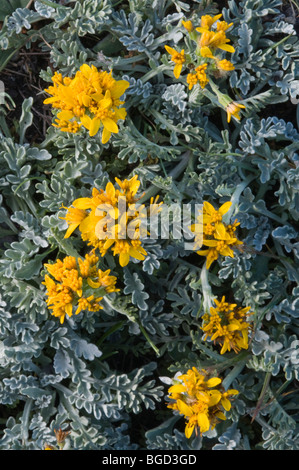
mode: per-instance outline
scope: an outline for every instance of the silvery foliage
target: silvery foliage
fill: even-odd
[[[266,449],[298,449],[298,416],[295,394],[298,377],[298,246],[298,180],[299,142],[298,123],[288,121],[283,112],[295,104],[299,92],[298,37],[281,0],[229,0],[223,11],[224,19],[233,23],[231,38],[237,49],[232,58],[236,69],[219,84],[244,101],[246,109],[242,122],[227,126],[225,113],[210,103],[196,86],[191,92],[173,77],[163,45],[183,44],[183,31],[179,21],[186,17],[198,24],[201,14],[218,14],[217,5],[207,2],[166,1],[162,0],[117,2],[110,0],[83,0],[76,2],[34,2],[33,8],[26,8],[27,1],[6,14],[0,37],[5,66],[12,50],[37,44],[41,51],[48,51],[52,66],[64,75],[73,74],[86,60],[130,82],[125,95],[128,117],[109,144],[103,145],[85,132],[75,135],[60,135],[51,127],[42,146],[30,143],[27,137],[33,122],[34,97],[24,99],[20,119],[12,135],[4,124],[5,112],[1,110],[0,177],[1,196],[0,215],[2,237],[0,267],[1,289],[0,312],[0,399],[3,423],[0,444],[1,449],[42,449],[46,443],[55,444],[54,428],[70,429],[68,446],[78,449],[154,449],[191,450],[204,448],[205,436],[188,441],[178,427],[179,420],[164,405],[167,388],[159,378],[161,374],[171,376],[194,365],[220,367],[227,383],[241,391],[227,420],[206,437],[215,450]],[[61,207],[80,197],[89,195],[92,187],[101,188],[114,176],[128,176],[128,171],[138,174],[145,192],[149,187],[167,203],[201,203],[204,199],[219,205],[230,199],[235,201],[235,215],[240,222],[238,233],[245,246],[232,258],[220,258],[211,269],[209,279],[214,293],[231,296],[241,305],[251,305],[255,315],[251,346],[238,365],[233,354],[224,359],[211,343],[203,342],[200,328],[203,302],[200,275],[203,259],[185,250],[181,240],[146,240],[146,261],[133,263],[122,271],[109,256],[102,261],[102,267],[112,269],[120,279],[121,293],[110,296],[100,313],[83,312],[61,324],[49,315],[42,284],[44,263],[59,256],[76,255],[86,248],[79,238],[63,239],[66,225]],[[136,436],[136,416],[141,423],[145,409],[155,415],[141,435]],[[49,68],[39,73],[45,82],[49,83],[53,71]],[[143,334],[143,329],[159,351],[158,356]],[[259,443],[252,434],[251,417],[258,432]]]

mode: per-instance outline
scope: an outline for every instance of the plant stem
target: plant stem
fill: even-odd
[[[21,431],[22,439],[22,445],[25,447],[27,443],[28,435],[29,417],[33,403],[33,399],[28,399],[25,404],[25,405],[22,418],[22,433]]]
[[[246,353],[246,358],[242,360],[239,359],[239,361],[229,374],[226,376],[222,383],[223,386],[225,390],[227,390],[235,379],[241,372],[245,366],[247,361],[247,355]]]
[[[152,341],[148,334],[147,333],[145,329],[141,324],[140,322],[137,322],[140,329],[146,339],[152,348],[155,352],[158,357],[160,356],[160,354],[159,350]]]
[[[210,312],[210,308],[212,307],[212,290],[210,285],[208,281],[208,271],[206,265],[206,261],[201,271],[201,277],[200,275],[202,289],[203,297],[203,308],[204,312]]]
[[[170,172],[168,176],[174,178],[172,179],[176,179],[184,170],[187,167],[191,153],[192,152],[188,151],[187,152],[183,154],[181,159],[177,166],[171,171]],[[144,194],[140,199],[138,202],[141,203],[145,202],[152,197],[153,197],[158,193],[160,188],[159,188],[153,184]]]

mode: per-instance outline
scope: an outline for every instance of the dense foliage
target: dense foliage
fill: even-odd
[[[298,426],[299,320],[299,179],[299,72],[298,5],[292,0],[192,0],[38,0],[2,0],[0,7],[0,70],[3,87],[0,109],[0,212],[1,226],[0,289],[0,382],[1,424],[0,449],[36,450],[59,444],[58,430],[69,431],[62,438],[64,448],[105,450],[154,449],[295,450],[299,448]],[[138,250],[132,241],[124,256],[106,244],[96,272],[93,261],[86,276],[79,269],[66,311],[48,309],[46,289],[70,289],[69,281],[56,271],[67,257],[69,271],[90,252],[92,240],[80,223],[69,230],[68,210],[76,200],[78,210],[90,209],[92,198],[115,195],[118,177],[123,194],[138,195],[146,208],[152,198],[164,207],[178,207],[170,215],[171,229],[182,216],[179,208],[209,203],[205,217],[203,225],[208,238],[200,253],[185,248],[187,223],[183,220],[181,237],[171,230],[168,237],[145,238]],[[79,115],[64,112],[55,128],[57,110],[47,101],[54,74],[61,80],[83,70],[82,84],[91,69],[84,64],[112,75],[121,88],[113,82],[101,96],[94,93],[83,104],[96,113],[82,119],[83,125],[65,127],[63,121]],[[197,406],[199,433],[191,425],[191,407],[184,402],[186,389],[192,400],[199,395],[174,381],[182,374],[184,379],[194,370],[203,370],[214,379],[192,378],[203,395],[201,412]],[[203,26],[202,16],[213,18],[219,15],[229,28],[212,49],[195,36],[193,26]],[[118,290],[103,290],[103,272],[110,275]],[[225,312],[230,314],[232,327],[219,331]],[[64,96],[67,80],[59,92],[59,102],[65,111]],[[210,65],[196,70],[198,56]],[[227,244],[215,253],[219,238]],[[71,311],[75,295],[80,309]],[[223,296],[232,307],[219,305]],[[101,105],[108,113],[99,115]],[[171,397],[178,404],[168,406]],[[190,421],[185,434],[186,416]],[[49,272],[57,276],[50,281]],[[94,305],[100,298],[101,308]],[[229,44],[231,48],[217,48]]]

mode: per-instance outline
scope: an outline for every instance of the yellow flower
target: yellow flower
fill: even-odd
[[[200,49],[200,53],[203,57],[214,58],[213,50],[220,49],[231,53],[235,51],[232,45],[227,44],[230,40],[226,36],[225,32],[221,30],[217,32],[209,31],[204,30],[199,39],[198,44]]]
[[[196,435],[199,429],[200,434],[214,428],[220,419],[226,420],[226,416],[221,409],[228,411],[231,407],[230,396],[238,394],[238,391],[233,389],[225,391],[221,385],[222,379],[218,377],[209,377],[209,374],[204,370],[198,370],[194,367],[188,370],[186,374],[180,375],[172,386],[168,389],[168,395],[170,402],[167,407],[176,411],[185,416],[186,421],[185,434],[187,438],[191,437],[195,429]]]
[[[87,214],[85,210],[79,209],[75,207],[69,207],[71,208],[64,207],[62,204],[62,208],[67,209],[67,212],[65,217],[60,217],[61,219],[66,220],[69,226],[67,231],[64,238],[68,238],[81,223],[85,218]]]
[[[65,235],[66,238],[78,227],[81,234],[81,238],[90,245],[99,250],[101,256],[105,256],[108,250],[112,251],[113,255],[119,257],[119,262],[122,267],[126,266],[132,257],[138,260],[144,260],[147,253],[143,247],[141,240],[145,234],[142,224],[145,209],[145,205],[140,205],[137,210],[136,205],[138,199],[136,196],[140,185],[137,174],[130,179],[121,181],[119,178],[115,178],[118,187],[115,187],[111,182],[107,183],[105,190],[93,188],[91,197],[77,198],[68,209],[64,219],[69,223],[69,227]],[[123,212],[119,209],[119,202],[124,201]],[[155,204],[159,210],[160,204]]]
[[[195,68],[195,73],[189,73],[187,76],[187,84],[189,84],[189,90],[191,90],[196,83],[200,83],[201,88],[205,87],[209,81],[207,77],[206,72],[207,64],[203,64]]]
[[[63,324],[66,316],[72,317],[74,307],[78,307],[75,312],[76,315],[83,310],[87,310],[95,312],[103,308],[100,303],[104,295],[119,290],[115,288],[116,281],[116,277],[110,275],[110,271],[103,272],[100,270],[96,271],[96,265],[99,259],[93,252],[86,255],[84,260],[78,259],[71,256],[66,256],[62,261],[58,259],[55,263],[44,265],[50,275],[46,274],[45,279],[43,283],[46,287],[47,304],[53,316],[58,317]],[[95,293],[86,296],[84,291],[90,292],[90,288],[95,289]]]
[[[100,268],[97,272],[96,277],[96,281],[91,278],[88,279],[87,282],[89,286],[95,289],[104,288],[107,293],[109,293],[119,291],[119,289],[116,289],[115,286],[117,279],[115,276],[111,276],[110,273],[111,270],[107,270],[103,272]]]
[[[229,71],[234,70],[235,68],[233,64],[229,61],[225,59],[221,60],[217,60],[216,62],[217,66],[220,70]]]
[[[182,23],[185,28],[188,32],[192,32],[194,29],[192,22],[190,20],[186,21],[182,20]]]
[[[166,44],[165,48],[167,52],[171,55],[171,60],[176,64],[174,68],[174,74],[175,78],[179,79],[182,70],[183,64],[184,64],[186,60],[184,50],[181,50],[181,52],[178,52],[174,49],[167,45]]]
[[[210,248],[202,250],[197,251],[197,254],[201,255],[206,256],[207,260],[207,270],[215,260],[217,260],[220,255],[225,256],[234,257],[234,253],[231,247],[237,244],[238,240],[235,238],[233,238],[227,233],[223,224],[219,224],[217,230],[214,235],[214,239],[204,239],[202,243]]]
[[[227,351],[233,350],[236,354],[242,349],[248,349],[248,332],[251,327],[247,320],[247,315],[252,315],[252,313],[247,314],[251,307],[240,308],[235,304],[231,304],[225,301],[224,295],[219,303],[218,299],[214,299],[216,306],[210,308],[210,312],[205,314],[203,317],[203,324],[202,329],[205,333],[204,340],[208,338],[221,346],[221,350],[220,353],[223,354]]]
[[[227,201],[226,203],[222,204],[220,208],[217,211],[208,201],[204,201],[203,206],[203,223],[206,225],[211,225],[216,226],[214,225],[222,221],[223,216],[227,213],[230,208],[232,204],[231,201]]]
[[[234,246],[242,244],[235,236],[236,227],[240,224],[235,220],[233,224],[227,224],[223,222],[223,217],[228,211],[231,206],[231,202],[229,201],[225,203],[217,210],[208,202],[204,201],[203,207],[202,220],[199,216],[197,224],[193,224],[190,228],[192,232],[199,233],[202,231],[203,235],[200,239],[201,243],[209,248],[197,251],[197,254],[207,257],[207,270],[215,260],[217,260],[220,255],[225,256],[234,257],[234,253],[232,249]]]
[[[119,129],[117,123],[120,120],[124,120],[126,116],[126,109],[120,107],[123,103],[120,99],[129,85],[129,82],[122,80],[116,81],[112,76],[112,74],[105,71],[98,71],[94,65],[83,64],[77,72],[74,78],[68,77],[62,78],[61,74],[55,73],[52,79],[54,85],[45,90],[49,94],[53,96],[44,100],[44,104],[50,104],[55,108],[61,110],[57,114],[57,118],[54,122],[53,125],[63,131],[75,133],[83,126],[89,130],[90,136],[94,136],[102,126],[102,144],[107,143],[111,136],[111,133],[118,133]]]
[[[242,108],[245,109],[245,106],[239,103],[233,101],[229,103],[226,108],[227,116],[227,122],[229,123],[231,119],[231,116],[233,116],[238,120],[240,120],[240,116],[239,114]]]
[[[201,18],[201,22],[200,27],[196,28],[196,30],[200,32],[209,31],[212,25],[220,18],[221,18],[222,14],[219,14],[213,17],[209,15],[203,15]]]
[[[217,21],[216,30],[219,31],[225,31],[229,29],[233,24],[234,23],[228,23],[225,21],[219,21],[218,23]]]

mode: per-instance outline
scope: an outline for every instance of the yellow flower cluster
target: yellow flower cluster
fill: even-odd
[[[210,307],[210,312],[203,315],[203,323],[202,330],[205,332],[204,339],[211,338],[211,340],[220,345],[221,349],[220,353],[223,354],[227,351],[233,350],[236,354],[242,349],[248,349],[248,333],[251,327],[251,326],[247,319],[247,316],[253,313],[247,314],[251,307],[240,308],[236,304],[232,304],[225,301],[224,295],[220,301],[214,298],[215,307]]]
[[[112,74],[105,71],[98,71],[94,65],[83,64],[73,78],[67,77],[62,77],[61,73],[56,72],[52,78],[53,84],[54,85],[45,90],[51,96],[44,101],[45,104],[51,104],[53,108],[60,110],[57,114],[57,118],[53,124],[62,131],[74,133],[78,132],[82,125],[89,130],[90,137],[96,135],[100,128],[102,128],[102,144],[108,143],[112,133],[118,133],[119,129],[117,123],[120,120],[124,120],[126,116],[126,109],[119,106],[125,103],[119,100],[129,86],[129,82],[122,80],[115,80],[112,76]]]
[[[62,325],[66,316],[72,317],[74,308],[76,308],[75,314],[79,314],[83,310],[87,310],[95,312],[103,308],[100,303],[104,295],[118,290],[115,286],[117,280],[115,276],[110,276],[110,270],[104,271],[97,269],[97,265],[99,258],[92,252],[86,255],[84,260],[70,256],[65,257],[62,262],[59,258],[55,263],[44,265],[48,272],[43,283],[46,287],[47,304],[49,309],[52,311],[52,315],[59,318]]]
[[[93,188],[91,197],[80,198],[75,200],[70,207],[66,208],[67,212],[64,218],[69,226],[64,238],[68,238],[77,227],[80,231],[82,240],[86,241],[90,245],[99,250],[101,257],[105,255],[110,248],[114,256],[119,255],[119,264],[123,267],[127,265],[131,257],[140,260],[144,260],[147,253],[143,247],[141,239],[145,234],[142,223],[143,218],[145,215],[145,205],[136,206],[138,199],[135,197],[140,185],[137,175],[128,180],[121,181],[119,178],[115,178],[118,188],[116,188],[110,181],[106,186],[105,191]],[[161,203],[157,204],[151,199],[151,212],[155,207],[158,211]],[[123,200],[125,204],[124,211],[120,210],[119,203]]]
[[[223,222],[223,217],[228,211],[232,203],[229,201],[225,203],[217,210],[208,202],[204,200],[202,219],[199,216],[197,224],[193,224],[190,228],[195,234],[199,234],[203,233],[203,238],[199,238],[201,243],[209,248],[197,251],[197,254],[206,256],[207,260],[207,270],[215,260],[217,260],[220,255],[225,256],[234,257],[233,247],[244,243],[236,238],[235,233],[236,229],[239,224],[236,219],[232,224],[227,224]],[[195,245],[196,243],[196,235],[195,237]]]
[[[213,17],[206,15],[202,16],[200,26],[195,29],[201,34],[197,39],[197,41],[201,56],[204,57],[210,58],[215,60],[219,68],[219,62],[221,62],[218,57],[215,57],[214,54],[218,49],[231,53],[235,52],[235,48],[227,43],[231,41],[226,37],[226,31],[231,27],[233,23],[228,24],[227,22],[223,21],[217,21],[221,18],[222,14],[220,14]],[[233,70],[234,66],[228,61],[222,61],[224,64],[223,70]],[[216,24],[215,30],[211,29]]]
[[[184,49],[179,52],[167,45],[165,47],[166,51],[171,55],[171,61],[175,63],[174,72],[174,77],[179,78],[185,63],[192,71],[187,75],[186,80],[190,90],[199,82],[202,89],[208,84],[209,80],[206,72],[213,73],[217,70],[228,71],[234,70],[233,64],[229,61],[215,54],[218,49],[224,51],[232,53],[236,50],[229,44],[230,40],[226,37],[226,31],[233,25],[223,21],[218,21],[222,16],[221,14],[213,17],[209,15],[202,16],[200,26],[195,28],[190,20],[181,22],[188,32],[191,38],[196,44],[196,49],[195,53],[197,57],[197,65],[192,60],[190,54],[186,54]],[[216,29],[212,29],[216,23]]]
[[[194,367],[188,370],[186,374],[179,376],[173,385],[168,389],[169,397],[172,401],[167,407],[180,412],[186,419],[185,435],[189,439],[195,430],[196,435],[199,429],[200,434],[213,429],[220,420],[227,420],[223,410],[229,411],[231,407],[230,397],[238,394],[238,390],[232,389],[225,391],[221,384],[222,379],[218,377],[209,377],[208,373],[204,370],[198,370]]]
[[[190,38],[196,45],[194,50],[185,52],[184,48],[180,52],[167,45],[165,47],[166,51],[171,55],[171,61],[175,63],[174,70],[173,70],[175,78],[179,78],[184,67],[188,67],[189,71],[186,77],[186,82],[190,91],[198,83],[203,90],[209,84],[216,95],[220,105],[227,111],[227,121],[230,122],[232,115],[235,119],[240,120],[240,111],[246,106],[236,102],[227,95],[220,92],[218,88],[213,82],[212,77],[218,78],[224,73],[232,71],[235,67],[231,62],[220,55],[224,52],[233,53],[235,50],[226,35],[226,31],[234,24],[219,20],[223,16],[221,14],[215,16],[205,15],[201,17],[200,26],[195,27],[190,20],[181,22],[188,33]]]

